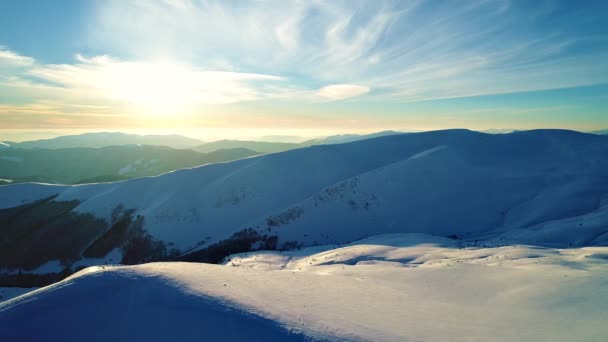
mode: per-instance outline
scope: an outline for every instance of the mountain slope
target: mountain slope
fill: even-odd
[[[74,207],[54,218],[58,226],[47,223],[35,226],[32,235],[69,228],[68,223],[74,220],[89,222],[106,221],[106,227],[91,229],[82,239],[90,241],[80,247],[81,254],[92,244],[98,244],[100,252],[122,247],[123,254],[129,251],[129,234],[117,228],[113,213],[120,212],[128,222],[137,223],[135,241],[144,241],[151,254],[135,260],[154,260],[173,249],[190,253],[183,256],[185,260],[217,261],[229,254],[256,248],[285,248],[301,245],[342,243],[381,233],[430,233],[461,238],[470,241],[489,241],[493,244],[522,242],[545,245],[605,245],[608,186],[608,141],[606,137],[567,131],[543,130],[491,135],[463,130],[449,130],[387,136],[345,144],[324,145],[173,172],[156,177],[143,178],[117,183],[56,187],[41,185],[12,185],[0,187],[0,217],[7,217],[4,226],[19,232],[31,224],[12,218],[11,213],[18,210],[40,220],[55,207]],[[52,195],[58,195],[34,208],[13,207]],[[72,253],[79,254],[76,245]],[[115,239],[104,238],[108,233]]]
[[[601,242],[595,240],[608,230],[602,220],[608,220],[608,165],[600,156],[606,148],[592,145],[588,154],[579,149],[580,155],[574,155],[564,148],[559,152],[529,149],[518,153],[516,158],[503,158],[499,156],[485,155],[480,151],[472,154],[456,145],[438,145],[406,159],[357,176],[332,186],[285,210],[253,223],[254,226],[275,226],[280,241],[296,240],[305,244],[336,243],[373,235],[377,232],[422,232],[446,236],[457,235],[473,239],[481,234],[487,239],[490,233],[497,236],[505,234],[517,243],[589,245]],[[492,141],[486,141],[486,145],[492,153],[500,151],[498,146],[492,147]],[[297,217],[281,221],[290,213],[297,212]],[[556,223],[566,220],[558,229]],[[515,150],[515,144],[508,144]]]

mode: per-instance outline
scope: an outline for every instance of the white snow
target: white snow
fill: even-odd
[[[432,148],[416,154],[409,158],[411,161],[411,159],[415,159],[427,156],[435,152],[446,148],[448,146],[438,146],[433,148]]]
[[[341,247],[332,246],[308,248],[291,252],[260,252],[234,256],[224,265],[181,263],[156,263],[130,267],[97,267],[88,269],[61,282],[0,304],[0,340],[87,340],[91,341],[164,340],[191,340],[197,338],[212,340],[301,340],[304,336],[322,340],[380,341],[603,341],[608,333],[606,308],[608,304],[608,247],[592,247],[573,249],[557,249],[526,246],[509,246],[494,248],[459,248],[454,240],[419,234],[398,234],[374,237]]]

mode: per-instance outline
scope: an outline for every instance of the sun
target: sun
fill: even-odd
[[[165,62],[157,62],[135,63],[125,62],[108,69],[106,73],[107,82],[102,82],[112,97],[127,102],[143,112],[151,114],[166,115],[178,114],[189,110],[204,95],[203,83],[191,71],[179,65]]]

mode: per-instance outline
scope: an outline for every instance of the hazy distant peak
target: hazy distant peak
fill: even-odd
[[[92,133],[86,133],[75,135],[70,135],[47,139],[28,141],[15,144],[13,147],[24,148],[47,148],[52,149],[61,148],[84,147],[100,147],[116,145],[145,145],[166,146],[174,148],[189,148],[202,144],[200,140],[178,135],[141,135],[118,132],[96,132]]]
[[[363,135],[357,134],[346,134],[329,136],[324,138],[311,140],[310,140],[302,144],[314,145],[331,144],[344,143],[378,137],[392,135],[396,134],[400,134],[402,132],[391,131],[393,130],[384,131],[368,134]]]

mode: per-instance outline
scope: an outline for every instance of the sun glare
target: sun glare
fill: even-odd
[[[191,72],[178,65],[164,62],[155,63],[123,63],[109,68],[102,75],[102,83],[113,98],[126,101],[137,108],[142,112],[160,115],[170,115],[182,113],[190,108],[197,100],[197,92],[201,91],[199,82],[195,82]]]

